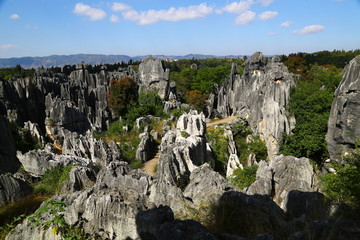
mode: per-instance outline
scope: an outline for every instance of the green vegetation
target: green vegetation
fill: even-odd
[[[0,208],[0,240],[6,239],[5,237],[12,229],[16,227],[17,224],[21,223],[24,218],[29,215],[33,213],[37,209],[38,209],[42,202],[48,198],[48,196],[37,195],[30,195],[23,198],[16,202],[10,204],[4,207]]]
[[[243,170],[239,168],[234,170],[233,176],[231,176],[228,180],[233,184],[239,189],[241,190],[248,187],[253,183],[255,182],[256,178],[256,172],[258,168],[257,164],[252,166],[246,167],[245,166]]]
[[[334,164],[333,166],[336,171],[336,174],[331,173],[323,176],[321,180],[323,181],[323,189],[322,189],[325,194],[327,200],[331,203],[339,207],[338,215],[344,215],[351,218],[360,219],[360,181],[359,183],[360,175],[360,151],[358,148],[345,158],[345,160],[348,164],[344,165],[338,164]]]
[[[248,126],[243,123],[239,123],[237,124],[232,126],[232,130],[234,138],[235,144],[239,157],[240,163],[246,166],[248,157],[251,153],[255,155],[257,160],[266,160],[267,158],[267,148],[264,141],[258,136],[250,135],[253,133],[252,132],[249,126]],[[247,140],[248,136],[251,136],[251,139]]]
[[[115,115],[115,117],[123,116],[129,111],[130,107],[133,103],[133,102],[137,100],[137,84],[132,78],[128,77],[124,77],[119,80],[113,79],[111,80],[111,84],[109,88],[108,98],[108,102],[109,106],[113,111]]]
[[[65,183],[69,176],[69,174],[73,166],[69,165],[65,167],[58,166],[58,167],[51,168],[50,170],[46,171],[44,175],[39,182],[38,182],[33,185],[34,191],[35,194],[52,195],[57,194],[55,193],[60,193],[62,187]]]
[[[7,80],[13,77],[18,77],[22,78],[27,77],[31,77],[34,75],[35,71],[35,69],[25,69],[23,68],[19,65],[15,66],[17,67],[7,68],[1,68],[0,71],[0,78]]]
[[[10,122],[10,127],[15,144],[16,145],[16,149],[24,153],[31,150],[36,149],[41,149],[42,147],[40,140],[35,137],[32,136],[30,131],[27,129],[23,128],[19,128],[17,124],[14,122]]]
[[[93,239],[89,235],[85,233],[81,227],[77,226],[70,225],[66,223],[63,212],[65,211],[66,204],[60,201],[48,200],[31,216],[30,215],[29,220],[35,227],[40,225],[45,229],[51,228],[53,233],[61,235],[62,239],[67,240],[78,240]]]
[[[339,50],[335,50],[331,52],[329,51],[323,51],[311,53],[303,53],[303,52],[291,54],[288,56],[282,56],[282,61],[287,62],[285,61],[289,59],[287,58],[295,57],[304,59],[306,63],[306,66],[309,67],[314,64],[321,65],[332,65],[338,68],[344,68],[350,61],[351,60],[358,55],[360,55],[360,49],[356,49],[358,50],[349,51]]]
[[[220,127],[216,127],[218,128],[209,128],[206,134],[207,141],[210,143],[214,158],[215,158],[215,165],[214,170],[218,172],[223,175],[227,174],[226,173],[226,171],[227,163],[229,158],[228,149],[228,139],[224,134],[224,129]]]
[[[196,109],[203,110],[204,104],[204,98],[207,99],[209,93],[214,93],[215,88],[214,85],[223,85],[231,70],[231,64],[236,63],[241,74],[243,70],[242,66],[245,60],[241,59],[223,59],[209,58],[207,59],[183,59],[175,62],[167,63],[167,65],[170,69],[170,80],[176,82],[177,92],[183,102],[184,101],[191,105]],[[193,101],[194,97],[198,101]]]
[[[307,74],[307,80],[304,79],[299,82],[296,88],[292,89],[288,110],[296,117],[296,126],[292,133],[288,135],[286,133],[283,137],[283,142],[280,146],[281,153],[285,155],[292,155],[298,157],[307,157],[315,161],[319,164],[328,156],[325,139],[325,135],[327,131],[327,124],[332,103],[334,99],[334,92],[341,79],[341,69],[334,67],[323,67],[314,65]]]

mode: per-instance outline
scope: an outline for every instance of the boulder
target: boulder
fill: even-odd
[[[70,193],[82,190],[83,189],[92,187],[95,184],[96,180],[96,171],[93,169],[88,167],[78,166],[74,166],[71,170],[69,174],[69,177],[66,182],[62,188],[62,192],[66,193]]]
[[[59,166],[64,167],[71,164],[85,166],[91,165],[91,161],[89,159],[68,155],[57,155],[52,153],[46,152],[48,151],[37,149],[39,150],[32,150],[24,154],[18,151],[17,156],[23,166],[25,171],[29,173],[35,177],[39,177],[43,176],[46,171],[51,169],[51,168]]]
[[[335,92],[335,99],[332,105],[328,125],[328,131],[326,135],[326,140],[328,144],[328,150],[330,154],[330,158],[338,162],[342,162],[342,157],[346,152],[352,151],[360,138],[360,120],[359,122],[360,114],[360,56],[357,56],[345,67],[343,77],[338,87]]]

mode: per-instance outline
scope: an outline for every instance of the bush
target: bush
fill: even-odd
[[[122,116],[126,114],[130,108],[131,104],[137,100],[137,88],[138,88],[137,84],[132,78],[128,77],[124,77],[119,80],[112,79],[110,87],[109,86],[108,101],[109,106],[112,110],[116,117]]]
[[[68,178],[69,178],[69,174],[73,166],[69,165],[65,167],[58,166],[46,171],[44,175],[39,182],[35,183],[33,187],[34,187],[34,193],[36,194],[53,195],[60,192],[62,187],[65,183]]]
[[[229,181],[233,184],[239,189],[241,190],[248,187],[253,183],[255,182],[256,178],[256,172],[258,168],[257,164],[252,166],[248,167],[244,167],[244,169],[239,169],[241,168],[236,169],[231,177],[229,177]]]
[[[351,156],[346,157],[347,165],[335,164],[333,166],[336,171],[336,174],[332,173],[324,175],[321,179],[323,182],[323,191],[328,201],[333,204],[339,206],[340,210],[338,214],[341,214],[351,218],[360,219],[360,181],[359,183],[360,175],[360,150],[355,150]]]
[[[214,170],[218,172],[223,175],[227,174],[226,173],[226,171],[227,163],[229,158],[228,149],[228,140],[226,136],[224,136],[224,129],[219,127],[217,128],[209,129],[207,133],[206,132],[206,137],[207,139],[210,143],[214,158],[215,158],[215,165]]]

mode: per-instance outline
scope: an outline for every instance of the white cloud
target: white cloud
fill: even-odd
[[[148,10],[143,12],[139,12],[134,10],[123,11],[123,17],[128,20],[134,21],[141,25],[150,24],[155,23],[161,21],[178,21],[190,19],[197,19],[202,18],[208,15],[213,12],[213,8],[208,6],[204,3],[198,5],[193,5],[188,7],[172,8],[165,10]]]
[[[278,14],[278,12],[274,11],[267,11],[262,13],[261,13],[259,17],[262,20],[270,20],[277,16]]]
[[[74,13],[81,16],[85,16],[89,18],[89,20],[94,21],[103,19],[106,17],[106,13],[102,10],[97,8],[94,8],[88,5],[81,3],[77,3],[74,8],[73,13]]]
[[[15,48],[17,48],[17,46],[12,44],[2,44],[4,45],[0,45],[0,50],[5,50]]]
[[[312,26],[307,26],[300,30],[297,30],[293,31],[294,34],[299,35],[313,34],[316,33],[323,31],[325,28],[324,26],[320,25],[310,25]]]
[[[241,14],[235,19],[235,23],[238,25],[246,25],[252,23],[256,16],[256,13],[251,11],[247,11]]]
[[[293,23],[289,21],[287,21],[283,23],[279,26],[284,27],[290,27]]]
[[[277,34],[274,32],[270,32],[266,34],[269,36],[275,36]]]
[[[12,19],[17,20],[15,19],[20,19],[21,17],[17,14],[12,14],[12,16],[11,14],[9,18]]]
[[[263,6],[267,6],[271,4],[273,1],[274,0],[259,0],[259,1]]]
[[[123,11],[131,9],[131,6],[124,4],[125,3],[114,2],[111,7],[112,10],[115,11]]]
[[[226,12],[230,13],[239,14],[249,10],[250,8],[254,3],[254,1],[252,0],[244,0],[237,2],[233,2],[225,6],[225,7],[218,11],[218,13]]]
[[[114,22],[119,22],[119,17],[115,15],[111,15],[110,17],[110,21],[116,23]]]

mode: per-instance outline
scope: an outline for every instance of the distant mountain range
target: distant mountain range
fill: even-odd
[[[242,58],[244,55],[237,55],[219,56],[211,55],[193,54],[189,54],[184,56],[164,55],[148,55],[131,57],[126,55],[112,55],[90,54],[77,54],[73,55],[54,55],[43,57],[31,57],[9,58],[0,58],[0,68],[13,67],[20,64],[24,68],[37,68],[42,66],[45,67],[71,65],[81,62],[88,64],[113,63],[122,62],[123,60],[126,64],[130,59],[136,61],[147,58],[149,56],[153,56],[154,58],[175,59],[190,59],[194,58],[198,59],[209,58]]]

